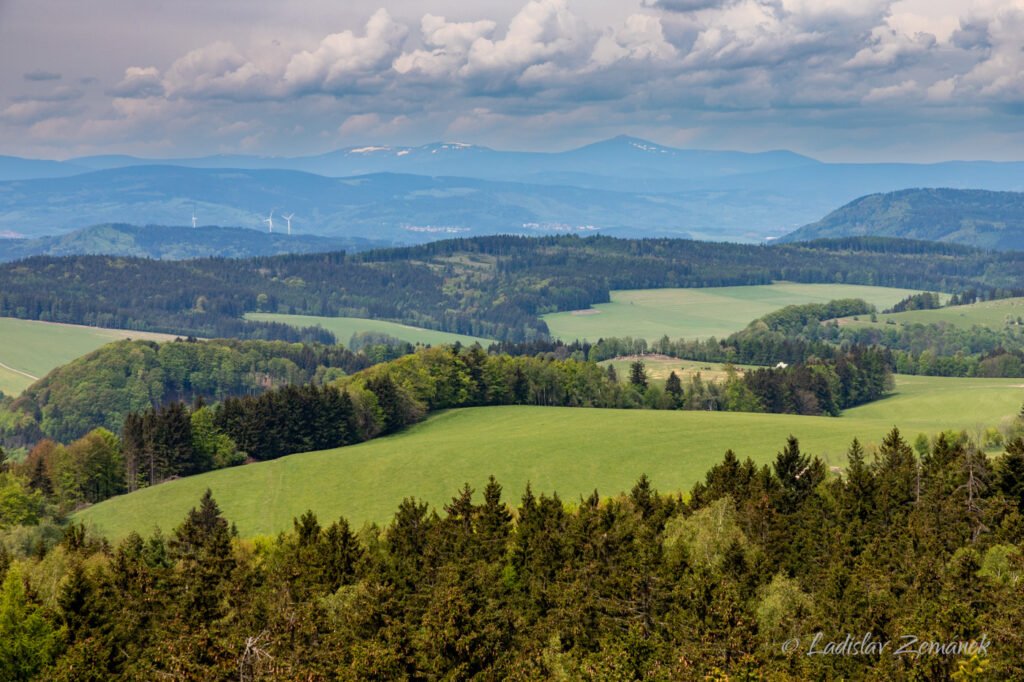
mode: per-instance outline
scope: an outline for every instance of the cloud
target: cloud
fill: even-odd
[[[48,81],[61,79],[62,74],[43,70],[34,70],[23,74],[23,79],[27,81]]]
[[[363,137],[386,142],[461,133],[486,143],[498,137],[514,145],[516,136],[576,136],[625,126],[635,130],[683,130],[726,135],[734,128],[777,125],[779,130],[827,125],[830,135],[847,134],[902,111],[907,119],[936,120],[938,126],[977,119],[987,111],[994,121],[1016,113],[1024,102],[1024,59],[1019,36],[1024,35],[1024,9],[1017,0],[951,0],[956,6],[922,0],[649,0],[611,22],[596,25],[567,0],[528,0],[501,22],[488,13],[488,4],[469,6],[457,15],[392,16],[385,8],[371,12],[358,25],[325,31],[302,43],[284,33],[249,43],[220,39],[151,66],[126,66],[122,79],[102,94],[96,89],[55,89],[12,98],[0,113],[0,123],[33,126],[39,136],[93,132],[100,139],[148,135],[170,140],[190,126],[189,143],[250,144],[276,152],[288,150]]]
[[[292,57],[285,68],[283,78],[286,93],[293,94],[327,93],[339,95],[347,92],[364,90],[374,78],[389,70],[394,59],[400,54],[402,41],[409,31],[406,27],[395,22],[385,9],[379,9],[367,22],[364,35],[360,37],[349,31],[327,35],[314,50],[300,52]]]
[[[656,0],[645,6],[669,11],[686,13],[715,8],[720,9],[732,3],[735,0]]]
[[[130,67],[125,70],[124,78],[115,86],[107,91],[108,95],[121,98],[142,98],[159,96],[164,94],[164,88],[159,70],[154,67],[143,68],[139,67]]]
[[[68,106],[65,102],[57,101],[28,100],[14,103],[0,111],[0,122],[22,126],[31,125],[44,120],[67,116],[81,111],[80,107]]]

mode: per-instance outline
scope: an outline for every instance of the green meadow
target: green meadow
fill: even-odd
[[[1009,323],[1017,324],[1018,317],[1024,322],[1024,298],[1010,298],[1000,300],[980,302],[968,305],[934,309],[909,311],[899,313],[879,314],[876,322],[872,322],[868,316],[859,316],[858,321],[850,317],[839,319],[842,326],[884,326],[891,322],[898,324],[929,324],[943,322],[959,327],[968,328],[975,326],[981,326],[993,329],[1002,329]]]
[[[754,319],[788,305],[821,302],[844,298],[861,298],[881,309],[890,307],[902,299],[919,292],[914,290],[880,287],[836,284],[805,284],[786,282],[777,282],[771,285],[726,287],[625,290],[611,292],[611,303],[598,304],[585,311],[551,313],[544,316],[552,335],[567,341],[579,339],[595,341],[602,337],[631,337],[655,340],[666,334],[672,339],[721,338],[744,328]]]
[[[366,331],[384,333],[404,341],[414,344],[436,345],[460,342],[464,345],[471,345],[478,342],[485,348],[494,341],[488,339],[421,328],[386,321],[349,317],[328,317],[297,315],[262,313],[249,313],[244,317],[251,320],[279,322],[298,327],[314,326],[318,325],[335,334],[338,342],[347,346],[351,337],[355,334]]]
[[[294,517],[311,508],[325,521],[343,515],[357,527],[367,522],[387,523],[402,498],[415,495],[440,509],[465,481],[479,491],[492,473],[505,487],[507,501],[516,502],[528,481],[536,492],[554,492],[571,501],[596,489],[605,496],[627,491],[641,474],[646,473],[662,491],[688,490],[729,448],[760,463],[770,462],[790,434],[797,435],[804,450],[822,456],[829,465],[842,466],[850,439],[858,436],[869,448],[897,425],[910,441],[919,433],[932,434],[951,427],[973,431],[983,425],[995,425],[1017,413],[1024,397],[1020,379],[959,379],[899,376],[894,394],[883,401],[849,410],[840,418],[744,413],[625,410],[515,406],[460,409],[435,413],[423,422],[392,436],[345,448],[301,454],[177,480],[98,503],[75,516],[115,539],[135,529],[146,534],[156,525],[166,530],[177,524],[208,487],[243,536],[276,533],[290,527]]]
[[[38,378],[42,378],[53,369],[113,341],[126,338],[168,340],[175,338],[171,335],[53,323],[11,318],[0,318],[0,391],[8,395],[18,395]]]

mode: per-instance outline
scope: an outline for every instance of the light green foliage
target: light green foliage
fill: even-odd
[[[56,630],[43,616],[38,606],[27,602],[20,569],[16,566],[11,566],[0,588],[0,678],[11,682],[33,679],[38,672],[55,658],[59,650],[63,632]]]
[[[155,523],[170,529],[208,486],[244,537],[289,529],[292,519],[310,508],[323,518],[346,516],[356,528],[368,521],[386,522],[403,496],[415,496],[440,505],[450,497],[452,486],[466,481],[480,485],[492,473],[510,490],[523,489],[528,481],[539,491],[557,491],[565,500],[588,494],[596,488],[608,496],[629,488],[643,472],[663,491],[689,489],[730,448],[760,464],[771,462],[790,434],[799,436],[802,451],[823,457],[827,464],[844,465],[846,450],[854,436],[866,444],[878,443],[895,423],[903,433],[936,433],[950,426],[972,430],[975,423],[998,422],[1001,417],[1018,413],[1024,393],[1015,379],[962,379],[899,376],[893,397],[845,411],[839,419],[778,414],[631,410],[513,406],[461,409],[432,414],[423,422],[394,435],[342,449],[302,454],[172,481],[95,505],[77,514],[75,519],[92,520],[106,533],[121,538],[134,528],[147,533]]]
[[[7,365],[10,369],[0,368],[0,391],[11,396],[16,396],[35,381],[29,375],[42,378],[53,369],[112,341],[125,338],[168,340],[175,338],[169,335],[125,330],[108,329],[75,325],[60,324],[0,317],[0,364]]]
[[[752,320],[789,305],[827,302],[839,299],[859,298],[881,309],[890,306],[916,291],[895,288],[834,284],[808,284],[778,282],[771,285],[697,288],[682,288],[612,291],[610,303],[593,305],[593,314],[554,313],[543,316],[552,335],[567,341],[587,339],[596,342],[599,338],[632,336],[654,340],[666,335],[673,339],[722,338],[745,328]]]
[[[978,576],[1007,584],[1016,584],[1021,578],[1021,549],[1013,545],[999,544],[987,549],[981,561],[981,568],[978,572]]]
[[[46,504],[41,492],[32,490],[19,478],[10,473],[0,473],[0,530],[22,525],[33,525],[38,522],[43,514]]]
[[[813,605],[809,596],[801,590],[799,583],[781,573],[777,573],[769,584],[763,588],[761,597],[756,608],[757,621],[761,632],[774,640],[781,639],[786,636],[803,633],[802,625],[810,615]]]
[[[227,435],[215,429],[213,412],[208,406],[204,406],[192,412],[190,416],[192,431],[192,442],[199,468],[203,470],[218,469],[241,464],[245,461],[245,453],[240,452],[234,442]]]
[[[479,343],[484,347],[494,342],[488,339],[421,328],[386,321],[349,317],[327,317],[263,313],[247,313],[246,319],[258,321],[279,322],[299,328],[313,326],[319,326],[333,333],[340,342],[344,343],[362,332],[377,332],[409,343],[429,345],[451,344],[457,341],[465,345]]]
[[[689,516],[678,516],[667,522],[664,534],[664,544],[668,549],[681,548],[691,563],[713,570],[718,568],[728,548],[737,543],[741,546],[746,546],[747,542],[736,520],[736,512],[733,500],[726,495]]]

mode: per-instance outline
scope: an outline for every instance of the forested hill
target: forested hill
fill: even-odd
[[[814,223],[805,226],[781,239],[786,242],[824,238],[868,235],[941,241],[1002,250],[1024,249],[1024,193],[952,189],[909,189],[895,192],[868,195],[847,204]]]
[[[347,254],[339,252],[244,259],[202,259],[177,262],[102,256],[37,257],[0,265],[0,315],[23,318],[202,336],[295,339],[296,331],[284,325],[242,321],[243,313],[255,311],[377,318],[499,340],[519,341],[545,337],[548,330],[540,315],[553,311],[578,309],[609,300],[611,289],[753,285],[779,280],[847,283],[948,291],[997,286],[1024,286],[1024,252],[993,253],[954,245],[874,238],[828,240],[807,244],[762,246],[666,239],[646,240],[564,237],[533,238],[498,236],[431,243],[425,246]],[[306,334],[307,340],[320,340],[322,336]]]
[[[87,254],[146,257],[160,259],[185,259],[205,257],[221,257],[242,258],[293,253],[308,253],[334,251],[357,251],[390,246],[392,242],[359,238],[332,238],[301,234],[288,235],[282,231],[273,233],[237,227],[201,226],[172,226],[112,224],[97,224],[64,235],[43,237],[35,239],[0,239],[0,263],[40,255],[57,256]]]

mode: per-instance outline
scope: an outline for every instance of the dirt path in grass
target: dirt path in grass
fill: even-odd
[[[0,368],[6,369],[15,373],[22,375],[31,379],[36,382],[39,378],[21,370],[12,367],[1,362],[0,363]]]

